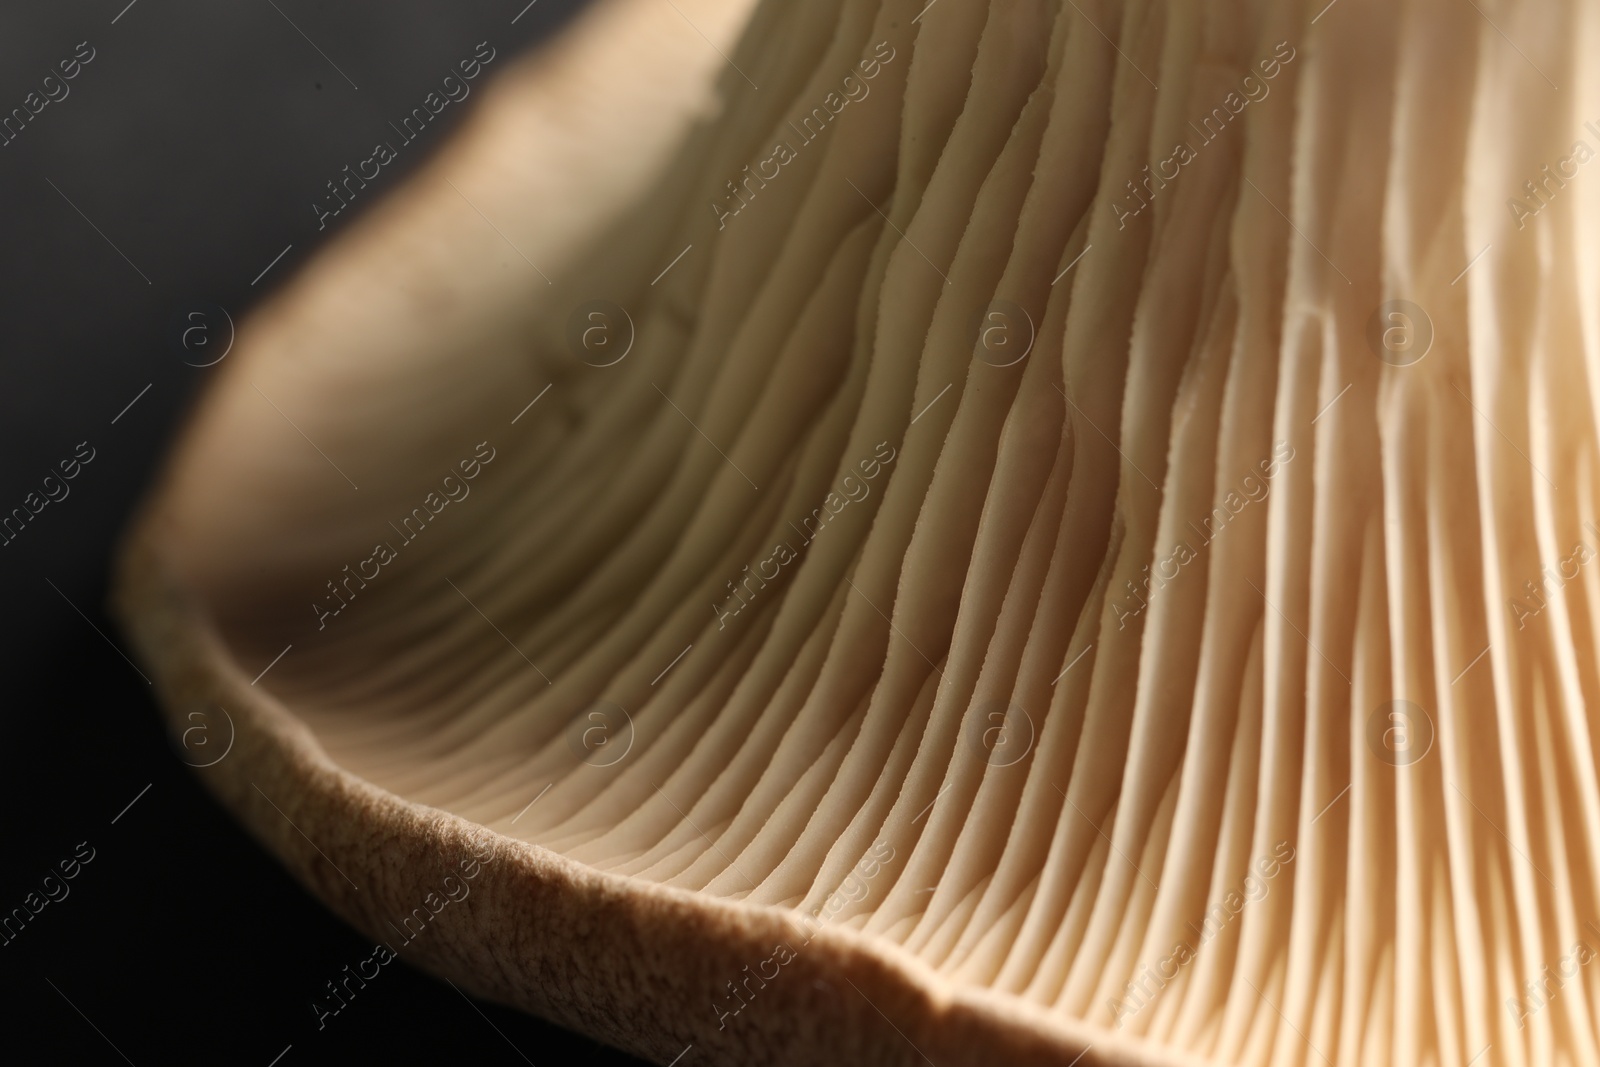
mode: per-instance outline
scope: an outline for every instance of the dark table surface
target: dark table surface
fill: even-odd
[[[47,889],[55,896],[0,949],[5,1007],[0,1060],[8,1063],[275,1064],[422,1062],[631,1064],[638,1062],[529,1017],[468,998],[417,970],[393,966],[320,1028],[310,1004],[344,966],[368,957],[372,946],[306,895],[198,786],[162,729],[149,685],[118,649],[126,643],[104,612],[108,555],[178,422],[208,376],[189,325],[223,330],[216,308],[236,319],[376,199],[374,194],[319,230],[313,207],[328,178],[353,161],[481,40],[509,56],[556,29],[582,0],[356,0],[242,0],[226,4],[193,0],[35,0],[0,7],[0,115],[24,107],[0,151],[0,513],[19,505],[86,441],[95,459],[0,552],[0,743],[4,860],[0,867],[0,913]],[[371,185],[381,195],[441,142],[465,110],[453,107]],[[93,855],[68,883],[44,880],[74,856]]]

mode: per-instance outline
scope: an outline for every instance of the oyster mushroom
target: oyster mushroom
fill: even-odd
[[[1578,239],[1596,209],[1600,98],[1580,59],[1599,31],[1594,4],[1318,3],[818,0],[804,5],[607,0],[489,97],[449,151],[334,245],[247,326],[125,546],[118,604],[176,724],[223,707],[238,727],[229,757],[201,771],[210,787],[330,907],[436,973],[665,1063],[1537,1063],[1594,1061],[1600,792],[1588,708],[1599,695],[1595,623],[1594,254]]]

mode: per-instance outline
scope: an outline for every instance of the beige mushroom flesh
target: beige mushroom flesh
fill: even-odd
[[[176,728],[225,710],[237,739],[204,782],[330,908],[432,972],[665,1064],[1506,1065],[1600,1062],[1600,708],[1600,289],[1600,5],[1590,0],[934,0],[599,0],[549,47],[508,70],[440,156],[338,238],[242,328],[123,548],[117,606]]]

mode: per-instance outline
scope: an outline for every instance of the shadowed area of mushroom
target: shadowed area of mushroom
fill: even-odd
[[[1600,35],[1594,3],[1318,2],[768,0],[751,6],[607,4],[573,35],[624,52],[670,32],[700,65],[675,76],[663,60],[633,87],[573,87],[535,65],[539,108],[492,110],[435,173],[419,242],[456,242],[469,272],[412,285],[398,239],[393,276],[361,275],[336,251],[289,295],[303,310],[267,325],[200,414],[165,488],[161,527],[243,671],[308,726],[331,761],[384,790],[618,876],[809,916],[911,954],[953,986],[988,989],[1102,1029],[1111,1045],[1231,1063],[1545,1063],[1600,1059],[1600,817],[1596,737],[1596,410],[1596,208],[1600,84],[1581,60]],[[758,1005],[781,960],[707,991],[701,1024],[722,1031]],[[493,154],[518,123],[564,146],[610,117],[617,128],[578,160]],[[575,200],[568,220],[533,219],[516,183],[541,179]],[[332,340],[308,332],[368,302]]]

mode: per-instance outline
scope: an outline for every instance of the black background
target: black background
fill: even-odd
[[[328,979],[371,954],[371,945],[312,900],[201,791],[162,728],[149,685],[117,649],[125,643],[104,612],[109,552],[183,414],[210,372],[178,340],[188,311],[219,305],[235,320],[435,149],[472,104],[452,105],[342,214],[319,233],[312,207],[327,179],[354,162],[481,40],[499,52],[478,85],[561,24],[583,0],[363,0],[140,0],[37,1],[0,7],[0,114],[9,113],[85,40],[95,51],[61,100],[47,105],[0,156],[0,512],[10,512],[83,440],[96,450],[93,462],[0,553],[0,803],[4,824],[0,912],[9,913],[85,840],[96,856],[0,953],[5,1008],[0,1061],[80,1064],[461,1062],[638,1063],[520,1013],[473,1001],[402,963],[393,965],[319,1031],[310,1003]]]

